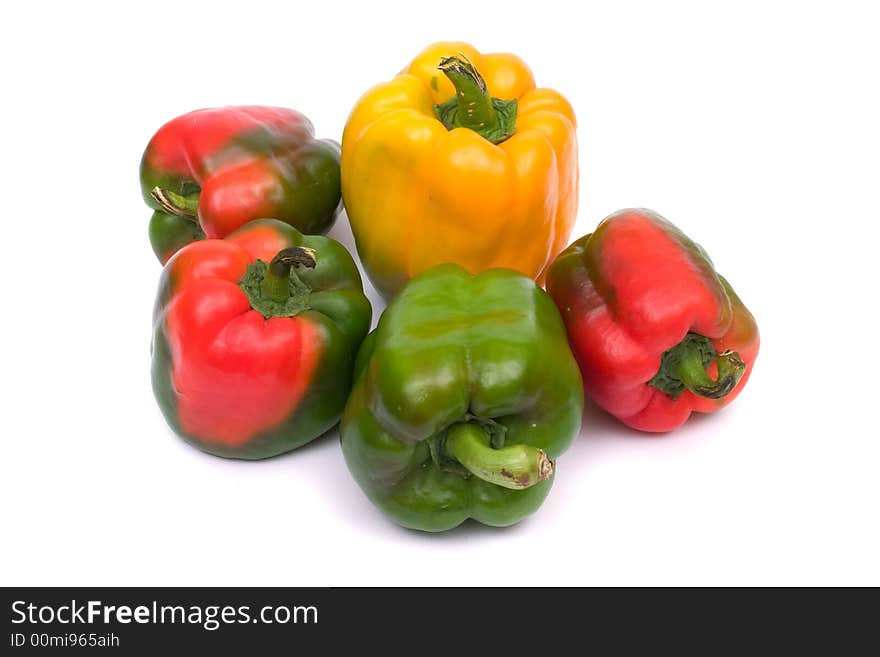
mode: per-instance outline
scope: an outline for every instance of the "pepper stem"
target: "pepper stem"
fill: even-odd
[[[716,380],[711,379],[708,375],[698,352],[691,352],[687,357],[680,360],[676,368],[677,375],[686,388],[693,393],[706,398],[715,399],[723,398],[733,390],[744,372],[746,366],[737,352],[728,350],[718,355],[716,359],[718,375]]]
[[[694,394],[711,399],[719,399],[725,397],[735,388],[745,371],[746,365],[737,352],[728,350],[718,354],[710,340],[704,336],[689,333],[680,343],[663,354],[659,371],[648,384],[670,395],[674,399],[686,389]],[[717,366],[717,379],[711,379],[706,370],[714,360]]]
[[[529,445],[517,444],[497,449],[491,448],[489,435],[483,427],[474,423],[462,423],[454,426],[448,431],[445,443],[446,454],[455,459],[471,473],[482,480],[510,489],[526,489],[548,478],[553,472],[553,464],[544,450]]]
[[[312,268],[316,267],[315,250],[310,248],[297,246],[284,249],[278,252],[269,264],[261,284],[263,295],[267,298],[277,303],[285,303],[291,296],[290,282],[291,278],[291,267],[296,266],[301,266]]]
[[[498,144],[514,134],[517,111],[517,100],[503,100],[490,97],[485,81],[473,65],[463,57],[450,56],[442,59],[438,67],[455,87],[456,93],[454,97],[443,103],[435,106],[436,117],[450,130],[461,127],[471,129],[493,143]]]
[[[164,190],[157,186],[151,190],[151,197],[161,206],[162,210],[169,214],[193,219],[197,218],[199,198],[198,195],[191,197],[184,196],[168,190]]]

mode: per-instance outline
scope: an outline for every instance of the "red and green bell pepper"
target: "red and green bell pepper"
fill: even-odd
[[[163,263],[185,244],[203,238],[222,238],[249,221],[269,217],[283,221],[307,234],[324,233],[331,227],[341,206],[340,173],[340,147],[335,141],[314,139],[312,124],[305,116],[291,109],[259,106],[233,106],[193,111],[178,117],[162,126],[151,139],[142,157],[140,175],[143,198],[153,210],[149,233],[154,252]]]
[[[660,432],[672,430],[685,422],[692,412],[711,413],[730,403],[743,390],[759,350],[759,335],[755,320],[726,280],[716,272],[706,252],[665,219],[648,210],[625,210],[607,217],[592,234],[584,236],[562,252],[550,268],[546,288],[562,313],[572,347],[580,365],[587,394],[602,407],[629,426],[643,431]]]
[[[155,395],[170,426],[182,437],[206,451],[220,456],[251,459],[268,457],[297,448],[324,433],[338,421],[349,392],[356,352],[370,326],[371,307],[362,290],[360,275],[350,255],[340,243],[322,236],[304,236],[284,222],[258,219],[221,239],[207,239],[189,244],[175,254],[163,270],[154,315],[152,378]]]

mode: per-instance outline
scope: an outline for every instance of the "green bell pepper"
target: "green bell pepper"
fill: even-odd
[[[470,517],[490,526],[508,526],[537,510],[550,490],[554,471],[553,460],[566,450],[578,432],[582,420],[583,390],[579,369],[570,351],[561,318],[549,296],[529,278],[512,270],[494,269],[473,277],[459,266],[444,263],[412,279],[384,312],[378,325],[361,346],[355,367],[355,384],[345,409],[340,429],[343,452],[350,471],[369,499],[394,521],[406,527],[427,531],[447,531]]]

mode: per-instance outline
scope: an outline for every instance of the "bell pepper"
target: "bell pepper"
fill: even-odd
[[[759,334],[754,318],[722,275],[717,274],[707,253],[664,218],[648,210],[623,210],[604,219],[593,233],[578,239],[558,257],[549,270],[547,289],[562,313],[572,348],[581,368],[586,393],[600,406],[632,428],[650,432],[667,432],[683,424],[693,412],[711,413],[727,405],[743,390],[759,350]]]
[[[556,254],[566,247],[577,211],[578,166],[575,116],[571,106],[556,90],[537,88],[531,71],[521,59],[511,54],[480,54],[470,44],[452,42],[431,44],[394,79],[370,89],[358,102],[345,125],[342,143],[342,194],[361,260],[376,289],[389,299],[414,275],[442,262],[455,262],[474,274],[493,267],[509,267],[538,280]]]
[[[304,236],[282,221],[257,219],[222,239],[207,239],[191,243],[176,253],[163,269],[155,308],[152,350],[152,380],[155,396],[171,428],[186,440],[211,454],[244,459],[261,459],[294,449],[323,434],[339,420],[349,391],[356,352],[370,326],[371,312],[355,262],[340,243],[322,236]]]
[[[332,225],[340,208],[340,151],[337,142],[314,139],[312,124],[305,116],[291,109],[257,106],[235,106],[193,111],[178,117],[162,126],[149,142],[141,161],[140,178],[144,201],[155,210],[151,220],[149,233],[153,250],[163,264],[180,248],[191,241],[204,238],[222,238],[249,221],[269,217],[279,219],[307,234],[325,233]]]
[[[552,300],[530,279],[512,270],[494,269],[473,277],[459,266],[445,263],[416,276],[390,304],[358,353],[355,383],[340,426],[342,448],[349,470],[371,501],[396,522],[406,527],[427,531],[445,531],[471,517],[487,525],[504,526],[515,523],[538,508],[552,487],[553,460],[566,450],[581,427],[583,392],[578,368],[568,346],[564,328]]]

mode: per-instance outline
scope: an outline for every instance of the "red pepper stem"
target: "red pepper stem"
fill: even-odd
[[[184,196],[168,190],[164,190],[157,186],[151,190],[151,196],[161,207],[163,211],[169,214],[195,220],[198,214],[198,207],[199,199],[198,194],[190,197]]]
[[[674,370],[682,384],[694,394],[711,399],[720,399],[729,394],[735,387],[744,373],[746,365],[737,352],[728,350],[718,355],[715,361],[717,365],[717,379],[713,380],[706,371],[702,354],[697,350],[691,350],[682,355]]]
[[[444,448],[447,455],[456,460],[472,474],[485,481],[510,489],[526,489],[548,478],[553,472],[553,464],[544,450],[526,444],[515,444],[496,449],[491,446],[489,433],[477,423],[467,422],[455,425],[448,430]]]
[[[316,267],[315,250],[310,248],[297,246],[284,249],[278,252],[269,264],[264,278],[261,284],[263,294],[269,299],[278,303],[283,303],[292,296],[290,286],[291,280],[291,267],[296,266],[301,266],[312,268]]]

